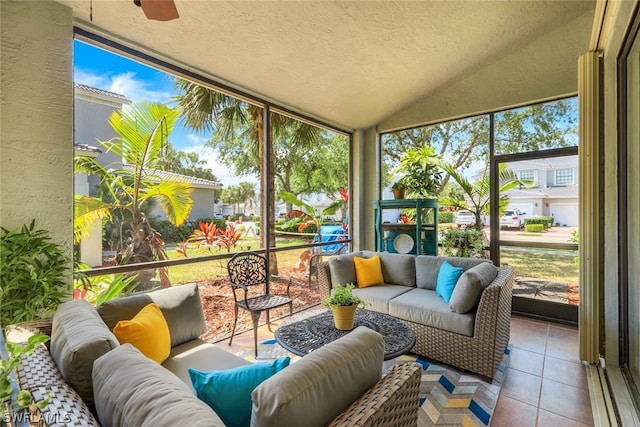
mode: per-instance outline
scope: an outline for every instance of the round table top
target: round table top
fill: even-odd
[[[295,316],[283,323],[275,332],[275,339],[283,347],[294,354],[303,356],[347,334],[351,331],[343,331],[335,328],[332,311],[328,310],[317,310],[310,312],[306,312]],[[384,338],[385,343],[384,360],[389,360],[406,353],[415,345],[415,334],[405,322],[392,316],[385,314],[363,309],[357,309],[356,314],[354,329],[359,326],[365,326],[381,334]]]

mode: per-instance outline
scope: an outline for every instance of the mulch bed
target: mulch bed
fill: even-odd
[[[199,338],[207,341],[216,341],[224,338],[231,334],[234,316],[234,301],[231,287],[226,276],[198,281],[199,291],[208,331]],[[293,302],[293,312],[320,302],[317,282],[313,282],[310,288],[307,283],[307,272],[296,272],[293,267],[280,267],[279,272],[281,276],[291,277],[292,281],[290,291]],[[240,309],[238,315],[238,323],[236,329],[236,333],[248,330],[252,327],[251,317],[248,311]],[[270,285],[270,292],[274,294],[286,295],[286,285],[279,282],[272,281]],[[276,319],[289,314],[288,306],[270,310],[270,319]],[[255,286],[250,292],[250,296],[259,294],[263,291],[259,286]],[[266,321],[266,315],[262,314],[260,321],[261,325]],[[243,295],[240,290],[237,295]]]

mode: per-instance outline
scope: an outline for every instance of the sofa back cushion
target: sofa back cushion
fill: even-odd
[[[370,257],[377,255],[380,257],[383,277],[386,284],[399,285],[412,287],[416,285],[415,255],[399,254],[385,252],[363,251],[363,256]]]
[[[357,251],[352,253],[329,257],[329,262],[331,281],[331,285],[344,285],[350,283],[355,285],[357,281],[355,265],[353,258],[362,256],[362,252]]]
[[[188,284],[146,293],[133,295],[108,301],[99,306],[97,311],[111,331],[120,320],[130,320],[144,307],[151,303],[155,303],[160,308],[169,328],[172,347],[194,339],[206,332],[206,326],[197,284]]]
[[[96,411],[101,425],[106,426],[224,426],[224,424],[215,412],[206,404],[198,399],[186,384],[160,365],[145,356],[129,344],[125,344],[96,360],[93,371],[93,379]]]
[[[423,289],[436,290],[437,280],[441,265],[446,261],[454,267],[462,267],[465,271],[478,264],[489,262],[488,260],[473,258],[447,257],[438,256],[420,255],[414,257],[415,263],[416,286]]]
[[[274,426],[297,425],[310,427],[327,425],[377,382],[381,377],[384,347],[384,340],[380,334],[365,327],[359,327],[347,335],[307,355],[265,381],[252,392],[253,407],[251,421],[251,426]]]
[[[63,303],[58,308],[53,318],[50,347],[51,355],[65,381],[75,389],[82,399],[91,404],[93,400],[92,371],[94,361],[104,354],[119,346],[118,341],[93,308],[86,300],[81,299]]]
[[[480,300],[482,292],[494,279],[497,275],[498,271],[496,267],[490,262],[483,262],[465,271],[457,282],[454,289],[449,302],[451,309],[457,313],[466,313],[474,309]]]

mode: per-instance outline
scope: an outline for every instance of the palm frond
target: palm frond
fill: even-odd
[[[193,203],[191,196],[193,189],[190,183],[170,181],[161,181],[147,187],[141,191],[140,202],[151,199],[157,202],[161,207],[167,216],[168,220],[176,226],[180,226],[189,216]]]
[[[99,199],[83,195],[75,195],[74,212],[74,244],[79,243],[82,237],[88,236],[90,231],[95,227],[96,222],[100,221],[104,218],[111,220],[111,215],[110,211],[111,205]]]

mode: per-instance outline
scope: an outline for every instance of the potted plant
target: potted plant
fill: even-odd
[[[442,171],[437,167],[436,162],[440,159],[435,150],[429,146],[424,146],[420,148],[407,150],[404,154],[397,169],[395,170],[394,175],[401,175],[400,182],[410,197],[425,198],[431,198],[440,192],[443,181],[442,176]]]
[[[71,289],[72,262],[62,246],[51,241],[48,231],[36,229],[35,219],[30,224],[11,230],[0,227],[0,263],[2,270],[0,277],[0,298],[2,309],[0,313],[0,325],[5,326],[21,322],[30,321],[50,316],[70,295]]]
[[[393,184],[391,188],[394,196],[394,199],[404,199],[406,187],[402,180],[398,180]]]
[[[332,309],[334,319],[335,327],[340,330],[352,330],[354,327],[355,315],[356,309],[360,306],[364,307],[366,302],[353,293],[354,285],[352,284],[347,284],[343,285],[334,285],[332,289],[332,294],[323,301],[324,306]]]

